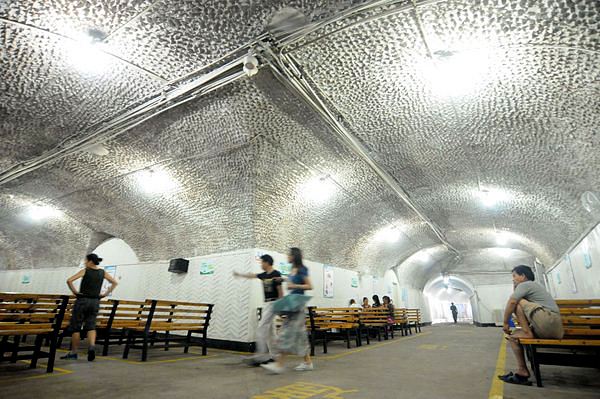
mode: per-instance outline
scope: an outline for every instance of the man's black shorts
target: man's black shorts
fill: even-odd
[[[85,331],[95,330],[96,326],[96,318],[98,313],[100,300],[96,298],[90,298],[81,297],[77,298],[73,307],[70,322],[69,329],[72,333],[80,331],[83,325]]]

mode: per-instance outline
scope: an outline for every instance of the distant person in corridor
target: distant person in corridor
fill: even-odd
[[[561,339],[564,334],[559,308],[554,300],[542,286],[534,282],[535,278],[533,271],[529,266],[519,265],[512,270],[514,290],[507,304],[504,314],[503,330],[507,335],[518,363],[518,370],[498,377],[505,382],[524,385],[532,385],[529,380],[530,374],[526,364],[523,347],[517,339],[522,338]],[[509,322],[513,313],[515,314],[521,329],[511,333]]]
[[[451,304],[450,311],[451,309],[453,320],[454,318],[454,322],[456,325],[457,321],[458,312],[457,308],[453,302]]]
[[[96,323],[96,319],[98,312],[100,299],[109,295],[119,283],[109,274],[105,273],[104,269],[97,267],[103,259],[92,253],[85,256],[85,268],[81,270],[67,280],[68,287],[77,298],[73,307],[69,326],[67,330],[72,333],[71,348],[70,352],[60,359],[72,359],[74,360],[78,358],[77,352],[80,344],[80,331],[83,325],[85,331],[87,331],[88,347],[88,361],[93,361],[95,357]],[[108,280],[111,284],[107,291],[101,294],[102,286],[104,279]],[[77,291],[73,283],[82,277],[79,292]]]
[[[367,297],[364,297],[363,299],[362,308],[370,308],[369,302]]]

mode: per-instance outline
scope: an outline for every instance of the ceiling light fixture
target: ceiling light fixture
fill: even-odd
[[[375,239],[378,241],[392,243],[396,242],[399,240],[401,232],[399,228],[394,226],[389,226],[391,227],[386,227],[378,231],[375,235]]]
[[[101,72],[106,69],[110,60],[108,55],[102,51],[103,41],[105,34],[97,30],[89,30],[87,35],[80,35],[72,40],[65,41],[66,49],[71,62],[80,72],[85,73],[96,74]]]
[[[483,205],[487,207],[493,207],[498,204],[507,200],[509,196],[507,192],[502,190],[496,189],[483,189],[475,191],[475,193],[480,199]]]
[[[417,255],[418,260],[423,261],[421,262],[426,262],[430,260],[430,256],[428,252],[425,250],[418,252]]]
[[[440,51],[433,52],[433,65],[429,59],[428,64],[424,69],[435,93],[444,96],[459,96],[469,94],[486,75],[488,67],[487,57],[479,52],[472,51],[466,52]]]
[[[499,233],[496,233],[496,241],[498,245],[506,245],[508,242],[508,238],[506,234],[501,232],[497,232]]]
[[[150,168],[142,170],[138,174],[138,183],[147,193],[152,194],[172,192],[177,189],[179,185],[166,170],[155,168]]]
[[[316,177],[306,183],[302,188],[302,197],[308,200],[313,203],[318,204],[322,204],[326,202],[334,195],[336,191],[336,187],[334,183],[329,180],[329,176],[323,176],[319,177]]]
[[[40,204],[35,204],[30,206],[27,213],[28,213],[29,218],[35,221],[39,221],[43,219],[60,217],[62,214],[62,212],[52,206]]]

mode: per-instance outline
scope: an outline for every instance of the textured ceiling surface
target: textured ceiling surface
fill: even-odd
[[[304,13],[312,28],[285,48],[301,67],[300,72],[346,129],[368,149],[368,155],[395,179],[416,207],[433,222],[459,254],[448,252],[428,225],[398,197],[361,157],[339,140],[325,121],[296,94],[276,79],[267,66],[256,76],[242,79],[154,117],[105,142],[106,156],[82,151],[45,164],[0,186],[0,268],[55,267],[78,263],[91,239],[105,234],[125,240],[143,261],[211,253],[256,246],[282,251],[293,245],[303,247],[309,259],[375,274],[395,266],[400,280],[419,288],[443,271],[461,273],[475,285],[495,281],[494,272],[535,256],[550,265],[594,222],[580,205],[580,194],[598,189],[600,109],[600,3],[595,0],[567,1],[401,1],[378,2],[342,1],[135,1],[29,1],[0,3],[0,176],[25,162],[85,138],[117,116],[168,89],[167,82],[200,70],[211,71],[211,64],[264,34],[274,12],[290,6]],[[77,41],[90,29],[98,30],[100,55],[94,68],[83,66]],[[36,222],[26,215],[34,203],[50,205],[60,212]],[[495,206],[483,206],[482,196],[497,196]],[[151,192],[164,183],[168,180],[169,190]]]

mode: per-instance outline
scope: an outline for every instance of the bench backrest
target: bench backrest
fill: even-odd
[[[576,300],[555,300],[559,307],[565,334],[563,339],[600,339],[600,299],[580,299]]]
[[[357,327],[359,322],[359,316],[361,309],[357,308],[327,308],[309,307],[308,317],[307,321],[311,329],[325,329],[338,328],[340,329]]]
[[[139,327],[144,326],[147,331],[159,331],[186,330],[205,331],[208,327],[214,304],[175,301],[147,299],[144,303],[141,313],[142,318],[139,323]]]
[[[57,332],[60,328],[63,320],[68,303],[69,297],[65,295],[48,295],[26,294],[0,293],[0,330],[8,331],[19,330],[52,330]]]
[[[390,316],[390,312],[387,308],[383,307],[379,307],[377,308],[366,308],[361,310],[360,315],[360,322],[365,325],[377,325],[388,324],[388,320]]]

